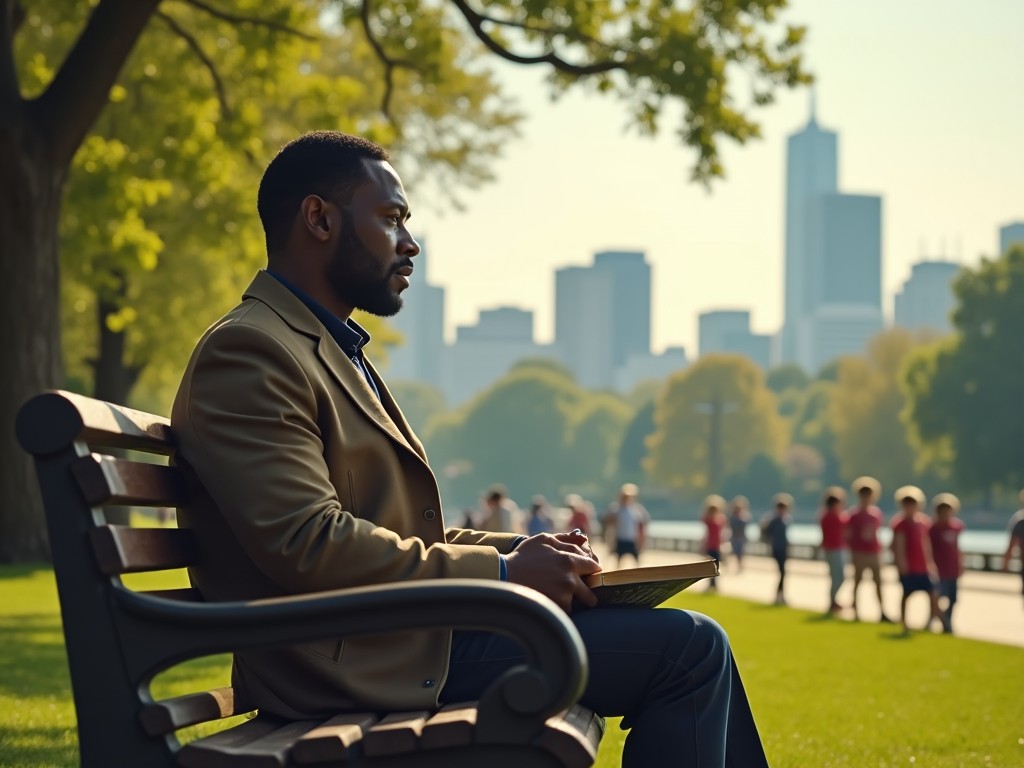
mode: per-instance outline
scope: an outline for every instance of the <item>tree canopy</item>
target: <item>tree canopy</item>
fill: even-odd
[[[938,461],[949,467],[956,482],[966,489],[988,493],[997,485],[1016,489],[1024,485],[1024,445],[1019,437],[1024,433],[1024,410],[1020,405],[1019,371],[1024,368],[1024,245],[1015,245],[999,258],[983,260],[977,268],[964,270],[953,286],[959,303],[953,317],[955,335],[911,354],[904,377],[907,399],[905,415],[912,430],[913,443],[927,460]]]
[[[301,3],[274,0],[102,0],[71,4],[54,0],[0,0],[0,163],[5,175],[0,191],[0,253],[15,254],[0,285],[0,341],[16,375],[0,378],[0,459],[9,470],[0,477],[0,561],[45,556],[45,537],[31,464],[12,440],[14,414],[27,397],[64,382],[59,308],[62,292],[77,320],[93,316],[92,342],[79,321],[70,319],[72,381],[84,382],[92,375],[113,393],[129,392],[137,378],[154,369],[165,344],[152,341],[168,317],[194,326],[251,267],[259,241],[244,234],[243,191],[275,147],[310,127],[339,127],[402,149],[403,173],[409,181],[432,178],[443,201],[459,188],[489,179],[491,162],[518,119],[490,78],[481,49],[513,63],[546,67],[554,93],[585,86],[618,98],[640,132],[655,132],[666,105],[680,105],[679,136],[694,153],[692,178],[705,183],[724,173],[718,150],[722,137],[742,143],[759,134],[755,111],[772,101],[774,89],[809,81],[798,51],[805,30],[778,22],[786,0],[697,0],[684,6],[659,0],[478,0],[324,0]]]
[[[744,469],[755,455],[761,453],[776,461],[781,455],[786,438],[785,426],[778,414],[775,395],[766,387],[761,369],[746,356],[718,354],[701,358],[695,365],[671,377],[657,400],[654,413],[655,433],[647,440],[649,452],[644,465],[648,474],[656,483],[679,492],[698,493],[718,492],[720,483],[730,475]]]

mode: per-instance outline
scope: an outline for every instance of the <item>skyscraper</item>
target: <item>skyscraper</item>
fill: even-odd
[[[591,388],[607,388],[613,386],[615,370],[626,364],[629,359],[649,355],[651,306],[650,293],[651,271],[641,251],[606,251],[596,254],[593,267],[572,266],[557,270],[555,277],[555,343],[562,353],[566,364],[574,373],[581,385]]]
[[[999,233],[1000,243],[1000,255],[1004,254],[1009,248],[1011,244],[1018,244],[1024,246],[1024,221],[1016,221],[1000,227]]]
[[[787,143],[786,207],[785,232],[785,309],[781,348],[782,362],[795,362],[797,357],[797,336],[800,323],[809,310],[808,296],[813,294],[813,287],[807,283],[811,260],[807,240],[807,223],[810,204],[819,195],[837,192],[838,186],[837,133],[819,127],[816,121],[815,107],[812,95],[810,119],[804,129],[790,136]]]
[[[414,271],[410,281],[411,285],[403,294],[404,305],[401,311],[389,320],[389,324],[403,336],[402,345],[389,350],[388,369],[389,378],[422,381],[438,388],[442,386],[441,366],[444,353],[444,330],[445,288],[427,283],[428,254],[425,240],[420,240],[421,253],[414,259]]]
[[[533,357],[558,357],[550,348],[537,345],[533,338],[533,311],[512,307],[499,307],[480,311],[477,324],[458,326],[456,341],[446,350],[445,363],[442,375],[442,389],[449,405],[459,406],[491,385],[505,374],[519,361]]]
[[[952,285],[961,268],[959,264],[943,261],[925,261],[913,265],[911,275],[894,298],[894,321],[896,326],[913,330],[929,329],[944,333],[952,332],[951,317],[956,305]]]
[[[746,310],[714,310],[699,314],[699,357],[715,353],[726,353],[743,355],[749,358],[764,370],[770,366],[770,337],[752,333],[750,326],[750,312]]]
[[[882,330],[881,289],[881,197],[838,192],[837,139],[835,132],[821,130],[816,124],[813,102],[809,125],[789,138],[787,147],[785,319],[782,333],[781,362],[796,362],[811,373],[837,356],[862,352],[871,336]]]

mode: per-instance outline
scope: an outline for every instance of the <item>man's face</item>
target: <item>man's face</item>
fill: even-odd
[[[871,489],[864,488],[858,491],[858,496],[861,506],[865,507],[870,505],[872,500],[873,493]]]
[[[914,514],[918,508],[918,502],[914,499],[910,497],[904,497],[900,502],[901,510],[907,515]]]
[[[347,305],[380,316],[392,316],[402,308],[401,293],[408,287],[413,268],[412,258],[419,253],[420,248],[406,227],[409,216],[408,202],[400,180],[389,163],[381,161],[364,161],[370,178],[356,189],[349,204],[341,209],[343,226],[334,252],[326,268],[326,279],[338,298]]]

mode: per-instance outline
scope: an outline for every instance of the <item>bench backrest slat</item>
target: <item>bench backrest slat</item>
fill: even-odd
[[[129,460],[96,454],[78,458],[72,465],[72,473],[87,502],[92,505],[135,505],[153,507],[176,507],[184,503],[186,496],[185,484],[179,470],[175,467]]]
[[[96,447],[134,449],[165,455],[173,453],[174,445],[169,419],[65,391],[52,391],[37,396],[25,404],[19,412],[16,422],[16,431],[23,448],[36,456],[51,455],[65,449],[77,441]]]
[[[185,568],[195,564],[199,557],[198,546],[191,531],[183,529],[137,528],[113,525],[101,525],[90,530],[89,535],[98,567],[105,575],[116,575],[149,571]]]

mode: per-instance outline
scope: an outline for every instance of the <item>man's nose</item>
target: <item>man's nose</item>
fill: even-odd
[[[419,244],[410,232],[403,228],[403,235],[399,242],[399,253],[410,258],[417,256],[421,250]]]

